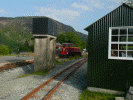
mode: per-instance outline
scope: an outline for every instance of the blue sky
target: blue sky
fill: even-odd
[[[21,1],[17,0],[4,0],[0,2],[0,17],[4,16],[5,17],[12,17],[31,16],[46,16],[54,19],[58,21],[71,26],[77,31],[81,32],[85,34],[89,34],[83,29],[85,28],[105,15],[122,4],[121,1],[123,0],[25,0]]]

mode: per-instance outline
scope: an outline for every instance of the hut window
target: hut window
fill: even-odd
[[[120,27],[110,27],[109,30],[109,38],[108,53],[108,59],[118,59],[129,60],[133,60],[133,26],[125,26]]]

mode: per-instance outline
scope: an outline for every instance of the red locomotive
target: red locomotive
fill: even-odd
[[[79,47],[75,47],[74,44],[70,43],[63,43],[61,49],[61,51],[59,53],[59,57],[61,57],[65,56],[65,57],[78,55],[81,56],[81,51]]]

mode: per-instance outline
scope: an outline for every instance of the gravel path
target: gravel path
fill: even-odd
[[[63,65],[58,65],[45,76],[34,75],[26,77],[21,78],[17,78],[20,75],[17,75],[17,77],[15,75],[18,73],[24,74],[27,73],[32,73],[34,64],[28,65],[26,65],[30,68],[28,70],[26,66],[11,69],[4,72],[0,72],[0,100],[19,100],[28,93],[33,90],[30,88],[35,88],[39,86],[39,84],[41,84],[54,75],[71,65],[76,62],[80,60],[81,59],[77,59],[72,61],[66,62],[65,61]],[[85,78],[87,71],[87,63],[86,63],[72,75],[72,77],[65,81],[59,89],[59,90],[63,90],[65,92],[56,92],[51,99],[51,100],[55,99],[62,100],[78,100],[78,98],[83,89],[87,87],[87,80]],[[37,99],[36,97],[36,100],[40,100],[39,98]],[[14,73],[15,71],[16,73]],[[11,76],[12,74],[12,78]],[[15,77],[14,79],[14,75]],[[33,100],[32,98],[31,100]],[[6,78],[7,77],[9,78]]]

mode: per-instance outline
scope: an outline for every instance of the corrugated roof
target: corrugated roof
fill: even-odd
[[[109,13],[104,16],[93,23],[84,29],[84,30],[88,31],[88,28],[95,23],[106,16],[114,11],[122,6],[126,6],[132,9],[133,9],[133,8],[124,3]]]

